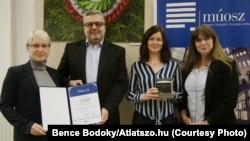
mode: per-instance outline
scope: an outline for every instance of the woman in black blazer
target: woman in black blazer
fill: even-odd
[[[29,54],[30,58],[28,62],[22,65],[14,66],[9,68],[3,82],[0,104],[0,108],[3,115],[7,120],[14,128],[14,141],[47,141],[46,132],[42,126],[41,112],[40,103],[39,90],[39,86],[60,86],[57,71],[53,68],[46,66],[46,61],[50,51],[50,37],[45,31],[41,30],[37,30],[30,33],[27,43],[26,48]]]
[[[190,41],[189,50],[184,63],[182,70],[184,86],[184,99],[178,103],[180,103],[181,117],[184,123],[188,125],[197,125],[220,124],[236,124],[236,117],[234,111],[237,102],[239,82],[236,68],[236,62],[224,54],[223,50],[216,33],[210,26],[205,25],[201,25],[195,29],[192,33]]]

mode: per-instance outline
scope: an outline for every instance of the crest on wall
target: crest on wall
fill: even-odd
[[[105,38],[113,42],[140,42],[144,31],[144,0],[90,0],[53,0],[55,1],[48,0],[44,0],[44,29],[48,32],[51,37],[52,41],[62,41],[79,40],[84,38],[83,29],[83,16],[84,12],[89,10],[94,9],[101,11],[104,15],[106,25],[106,33]]]

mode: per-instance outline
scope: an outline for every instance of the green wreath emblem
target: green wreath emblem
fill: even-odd
[[[106,24],[107,24],[115,20],[121,16],[122,14],[127,8],[130,2],[130,0],[64,0],[65,5],[64,7],[67,12],[69,12],[74,19],[80,22],[83,22],[82,17],[82,16],[86,10],[87,11],[93,9],[101,11],[104,15]]]

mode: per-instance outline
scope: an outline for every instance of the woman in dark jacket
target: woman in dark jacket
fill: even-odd
[[[28,62],[17,66],[13,66],[8,69],[7,73],[3,82],[0,104],[0,109],[3,115],[7,120],[14,128],[14,141],[47,141],[46,130],[42,126],[41,112],[39,92],[39,86],[60,86],[58,75],[56,70],[46,65],[46,61],[48,57],[50,50],[50,45],[51,41],[49,36],[46,31],[40,30],[35,31],[31,32],[28,38],[26,48],[30,58]]]
[[[236,117],[234,111],[236,104],[238,96],[238,89],[239,83],[238,76],[236,68],[236,64],[234,60],[226,56],[220,43],[217,35],[215,31],[209,26],[205,25],[201,25],[195,29],[192,33],[190,41],[189,50],[182,70],[184,86],[184,97],[183,101],[181,101],[179,106],[181,114],[182,119],[185,124],[190,125],[194,124],[197,125],[220,124],[236,124]]]

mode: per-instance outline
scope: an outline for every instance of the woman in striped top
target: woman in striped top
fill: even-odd
[[[162,27],[158,25],[154,25],[147,30],[144,34],[141,44],[139,52],[140,56],[139,60],[132,64],[129,76],[129,88],[126,97],[129,101],[135,103],[135,109],[132,121],[132,125],[139,124],[145,124],[158,125],[171,124],[175,123],[174,116],[174,102],[181,98],[182,86],[181,87],[182,81],[181,74],[179,64],[172,59],[171,51],[168,44],[167,36]],[[155,85],[156,79],[163,78],[171,79],[173,82],[173,90],[175,95],[174,99],[169,99],[163,98],[158,95],[159,92]]]

